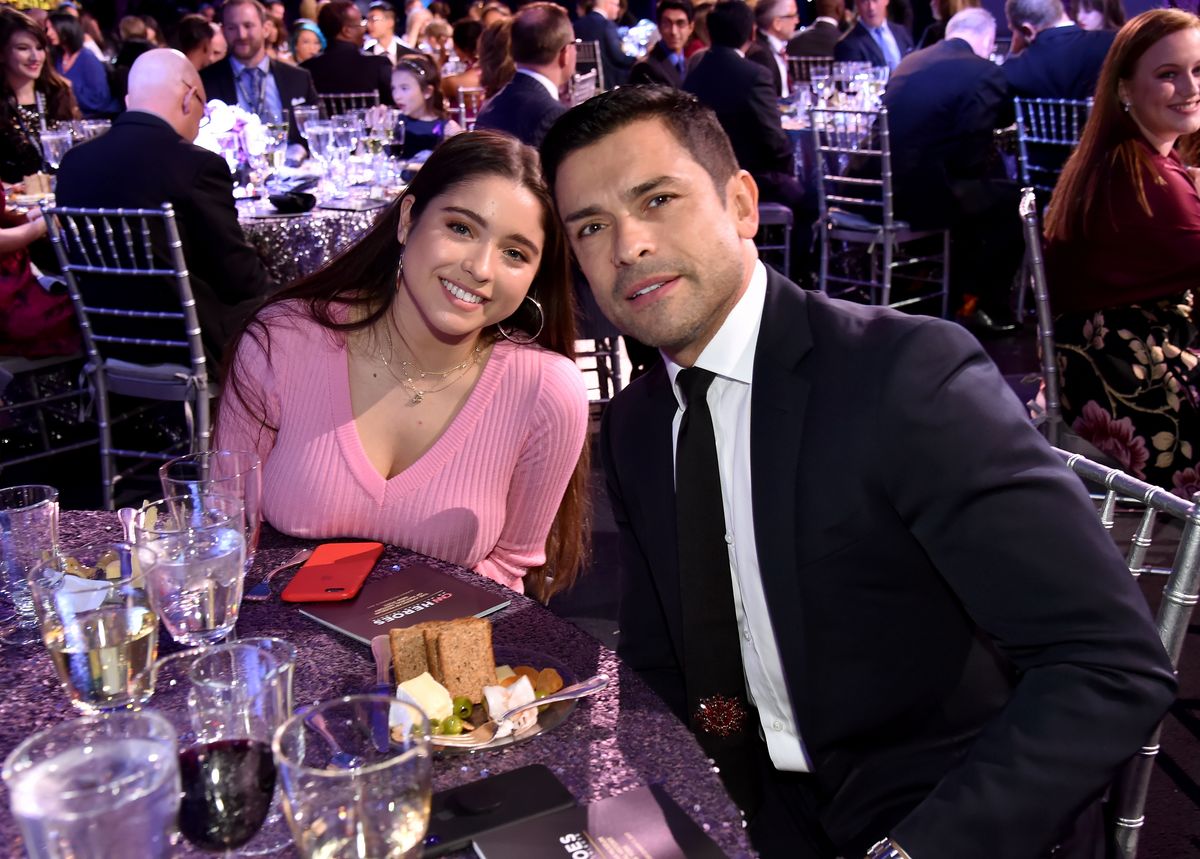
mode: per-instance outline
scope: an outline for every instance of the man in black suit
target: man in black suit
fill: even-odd
[[[1100,69],[1116,34],[1112,31],[1084,31],[1073,23],[1059,0],[1006,0],[1005,11],[1013,36],[1012,55],[1002,66],[1012,96],[1027,98],[1050,98],[1085,99],[1093,96]]]
[[[812,24],[791,39],[787,47],[787,55],[799,57],[832,57],[836,45],[842,34],[839,25],[844,9],[844,0],[816,0],[816,16]]]
[[[476,120],[476,128],[503,131],[532,146],[539,146],[548,129],[567,110],[560,100],[561,94],[574,73],[576,50],[570,20],[562,6],[549,2],[535,2],[521,8],[512,21],[510,35],[512,56],[517,68],[514,78],[495,96],[487,101]]]
[[[630,74],[630,84],[656,84],[679,87],[685,74],[686,62],[684,47],[692,35],[694,22],[694,9],[690,0],[661,0],[657,6],[657,24],[661,37],[646,57],[635,64]]]
[[[605,89],[610,89],[627,84],[635,58],[624,53],[615,22],[620,13],[620,0],[585,0],[580,4],[585,13],[574,21],[574,33],[579,40],[598,43]]]
[[[903,57],[914,49],[911,34],[901,25],[889,21],[887,16],[889,0],[856,0],[857,23],[836,44],[833,56],[836,61],[855,61],[868,62],[876,66],[886,65],[894,71]]]
[[[666,363],[627,387],[608,405],[599,441],[620,542],[620,655],[689,723],[747,814],[749,834],[765,859],[924,857],[1036,859],[1047,855],[1074,818],[1098,799],[1119,765],[1135,753],[1172,701],[1175,680],[1144,601],[1078,480],[1049,448],[976,340],[958,325],[808,294],[759,263],[753,240],[758,225],[755,182],[737,164],[714,116],[673,89],[637,87],[600,95],[568,113],[546,137],[541,159],[576,258],[600,307],[620,328],[661,349]]]
[[[947,23],[944,40],[906,56],[891,76],[883,101],[888,113],[896,215],[918,228],[950,229],[953,304],[968,293],[979,298],[971,324],[994,334],[1016,330],[1009,303],[1012,281],[1021,260],[1024,245],[1017,210],[1019,195],[1016,184],[1008,179],[994,141],[994,129],[1010,126],[1014,118],[1002,70],[987,59],[994,48],[996,21],[988,11],[974,7],[958,13]]]
[[[267,122],[279,123],[288,116],[290,156],[297,160],[303,156],[303,141],[290,110],[298,106],[319,104],[317,94],[309,73],[292,65],[270,59],[266,54],[264,28],[266,9],[256,0],[229,0],[222,8],[222,27],[229,49],[226,57],[202,69],[201,78],[209,98],[237,105]]]
[[[238,223],[230,171],[223,158],[193,144],[205,112],[205,90],[197,71],[182,53],[160,48],[141,55],[131,69],[126,112],[120,115],[106,134],[73,148],[63,159],[57,178],[57,201],[61,206],[151,208],[170,202],[174,209],[207,351],[217,361],[229,339],[274,284]]]
[[[778,98],[790,96],[788,67],[786,56],[788,42],[795,33],[799,17],[796,0],[761,0],[755,7],[756,33],[754,41],[746,51],[746,58],[764,67],[770,75],[773,89]]]
[[[352,0],[333,0],[320,8],[317,24],[328,43],[325,52],[300,64],[311,74],[317,92],[321,94],[360,93],[378,92],[381,104],[392,105],[391,81],[392,65],[386,57],[362,54],[363,36],[365,29],[361,12]]]

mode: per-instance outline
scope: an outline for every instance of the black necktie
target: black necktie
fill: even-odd
[[[745,702],[746,689],[734,600],[714,428],[706,396],[715,374],[697,367],[680,371],[676,380],[687,403],[680,425],[676,449],[676,497],[678,553],[683,630],[684,674],[692,730],[720,769],[723,781],[738,805],[750,815],[756,805],[746,745],[754,725]]]

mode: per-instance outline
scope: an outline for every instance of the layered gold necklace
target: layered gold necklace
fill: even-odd
[[[378,358],[392,377],[397,381],[410,397],[408,404],[414,406],[421,404],[426,396],[445,390],[461,379],[478,363],[484,348],[483,342],[479,341],[468,357],[460,363],[444,370],[426,370],[414,361],[404,360],[395,361],[388,357],[394,354],[390,321],[385,321],[385,331],[387,342],[387,350],[378,352]],[[401,334],[397,332],[409,353],[413,352]]]

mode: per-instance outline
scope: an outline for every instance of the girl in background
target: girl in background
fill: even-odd
[[[406,55],[397,62],[392,75],[392,92],[395,105],[402,114],[400,119],[404,124],[404,143],[399,157],[407,159],[422,151],[432,150],[445,138],[459,133],[462,129],[449,115],[440,85],[440,75],[434,63],[424,56]]]

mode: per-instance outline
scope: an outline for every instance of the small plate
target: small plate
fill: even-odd
[[[54,195],[48,193],[44,194],[15,194],[10,197],[10,202],[15,205],[28,206],[33,206],[44,200],[49,200],[52,204],[54,200]]]
[[[460,755],[499,749],[512,744],[523,742],[552,730],[565,722],[577,705],[577,699],[552,704],[539,714],[537,723],[534,727],[520,733],[498,738],[485,745],[468,748],[459,748],[439,745],[435,734],[432,741],[436,751],[442,755]],[[577,679],[572,671],[556,660],[543,654],[501,647],[495,647],[494,652],[496,664],[513,666],[526,665],[539,669],[553,668],[561,675],[565,686],[575,683]],[[481,704],[476,707],[470,721],[470,727],[464,726],[464,732],[482,723],[487,717],[485,705]]]

